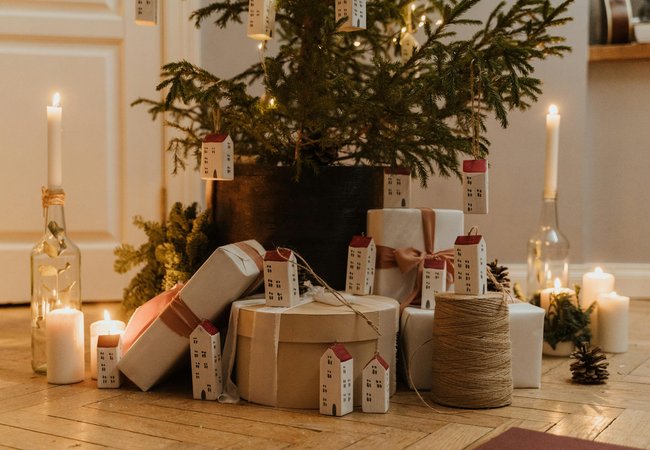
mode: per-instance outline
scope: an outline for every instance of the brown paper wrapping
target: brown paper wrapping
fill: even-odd
[[[280,407],[315,409],[319,408],[319,360],[326,349],[334,342],[343,343],[354,358],[354,405],[361,405],[361,376],[363,368],[372,358],[377,349],[391,366],[391,394],[395,393],[396,385],[395,375],[396,339],[400,306],[395,300],[378,296],[355,297],[356,302],[354,306],[378,326],[382,336],[378,336],[364,320],[345,307],[313,302],[286,309],[281,314],[264,305],[243,306],[239,313],[239,323],[237,343],[237,384],[241,397],[251,402]],[[256,329],[273,315],[270,322],[279,320],[277,347],[267,341],[263,343],[268,348],[277,348],[277,355],[269,355],[272,351],[256,356],[254,339],[274,339],[272,335],[256,336]],[[275,377],[275,382],[266,389],[259,389],[260,383],[264,385]],[[271,367],[274,360],[277,367]]]

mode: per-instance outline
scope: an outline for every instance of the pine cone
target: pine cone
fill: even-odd
[[[510,282],[508,270],[507,266],[499,266],[497,258],[494,261],[488,264],[488,268],[494,277],[497,281],[502,287],[502,289],[498,288],[491,279],[492,278],[488,277],[487,282],[487,287],[488,291],[495,292],[499,292],[503,289],[510,291]]]
[[[578,347],[571,355],[571,358],[576,359],[570,366],[573,382],[584,384],[603,384],[609,376],[607,369],[609,364],[606,360],[606,356],[599,347],[592,346],[584,341]]]

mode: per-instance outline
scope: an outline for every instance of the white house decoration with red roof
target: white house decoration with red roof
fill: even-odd
[[[366,28],[366,0],[335,0],[335,14],[337,22],[343,18],[347,18],[338,30],[342,31],[354,31],[361,30]]]
[[[247,37],[257,40],[271,40],[275,23],[276,5],[276,0],[249,0],[249,11],[247,31]]]
[[[190,351],[192,374],[193,398],[203,400],[216,400],[222,392],[222,367],[220,341],[220,334],[217,328],[208,320],[203,320],[193,331],[190,335]]]
[[[234,151],[232,139],[226,134],[209,134],[202,140],[202,149],[200,171],[202,180],[233,180],[234,176]]]
[[[414,35],[410,31],[405,31],[400,39],[400,52],[401,62],[404,64],[412,57],[415,51],[419,46],[418,42]]]
[[[97,388],[119,388],[121,383],[121,378],[117,365],[121,357],[121,334],[114,334],[110,335],[99,335],[97,343]]]
[[[352,412],[353,410],[353,358],[343,344],[337,343],[328,348],[321,357],[320,362],[320,413],[325,415],[342,416]]]
[[[410,207],[411,188],[411,178],[410,173],[406,168],[384,168],[384,184],[383,207],[386,208],[406,208]]]
[[[454,247],[455,249],[455,262],[456,266],[455,275],[455,291],[457,294],[478,295],[486,294],[487,288],[487,280],[486,247],[484,239],[481,235],[466,235],[457,237]]]
[[[376,246],[372,237],[362,236],[354,236],[349,244],[348,253],[348,265],[346,279],[346,292],[358,295],[371,295],[374,282],[376,255]]]
[[[487,160],[465,160],[463,163],[463,172],[462,176],[463,184],[463,209],[466,214],[488,214],[488,164]]]
[[[447,273],[445,260],[440,259],[425,258],[422,276],[422,285],[421,308],[430,310],[435,308],[435,295],[446,291],[446,279]]]
[[[264,273],[265,295],[266,305],[278,307],[290,307],[299,304],[299,291],[298,272],[296,262],[296,258],[293,252],[287,249],[280,249],[266,252],[264,259]]]
[[[388,364],[377,352],[364,368],[362,374],[362,411],[366,413],[386,413],[389,408],[390,387],[389,374],[390,372]]]

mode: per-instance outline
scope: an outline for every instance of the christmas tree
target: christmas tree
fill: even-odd
[[[167,92],[164,101],[140,99],[135,103],[147,104],[154,118],[163,113],[169,124],[183,133],[171,141],[169,150],[174,151],[176,168],[183,168],[193,159],[198,163],[202,137],[218,128],[232,135],[238,156],[252,157],[256,163],[294,166],[298,175],[304,167],[349,163],[372,165],[405,166],[425,184],[428,176],[458,174],[459,161],[467,156],[478,158],[487,155],[489,143],[483,136],[487,117],[494,116],[505,128],[511,109],[526,110],[541,94],[541,80],[534,77],[534,62],[552,55],[560,56],[569,50],[560,36],[551,34],[551,29],[571,19],[565,15],[571,0],[553,6],[549,0],[520,0],[499,3],[484,21],[471,18],[472,10],[481,0],[368,0],[365,9],[365,29],[344,33],[346,17],[336,18],[334,0],[278,0],[268,5],[277,9],[272,37],[277,40],[277,53],[267,55],[265,39],[260,41],[261,61],[229,80],[184,61],[164,65],[159,89]],[[220,0],[195,11],[192,17],[197,26],[210,19],[220,28],[248,20],[249,0]],[[252,95],[250,86],[261,82],[265,92],[262,96]],[[272,2],[276,0],[251,0],[250,4]],[[418,28],[421,42],[418,46],[414,36]]]

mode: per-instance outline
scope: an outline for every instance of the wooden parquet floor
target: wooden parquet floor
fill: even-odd
[[[570,384],[569,358],[545,358],[543,362],[543,385],[541,389],[517,389],[512,406],[488,410],[456,410],[435,406],[436,411],[424,406],[413,392],[401,388],[393,398],[388,414],[370,415],[356,411],[342,418],[323,417],[315,411],[277,409],[249,404],[231,405],[192,400],[188,376],[176,376],[151,392],[143,393],[131,385],[119,390],[99,390],[89,377],[82,383],[63,386],[48,385],[44,376],[33,375],[30,366],[29,308],[9,306],[0,307],[0,448],[40,449],[76,448],[173,449],[208,448],[232,448],[419,449],[452,449],[473,448],[511,427],[519,427],[591,440],[650,449],[650,301],[636,300],[631,305],[631,348],[626,354],[609,355],[611,377],[607,385],[583,386]],[[86,325],[99,318],[103,309],[107,308],[117,315],[118,304],[85,305]]]

